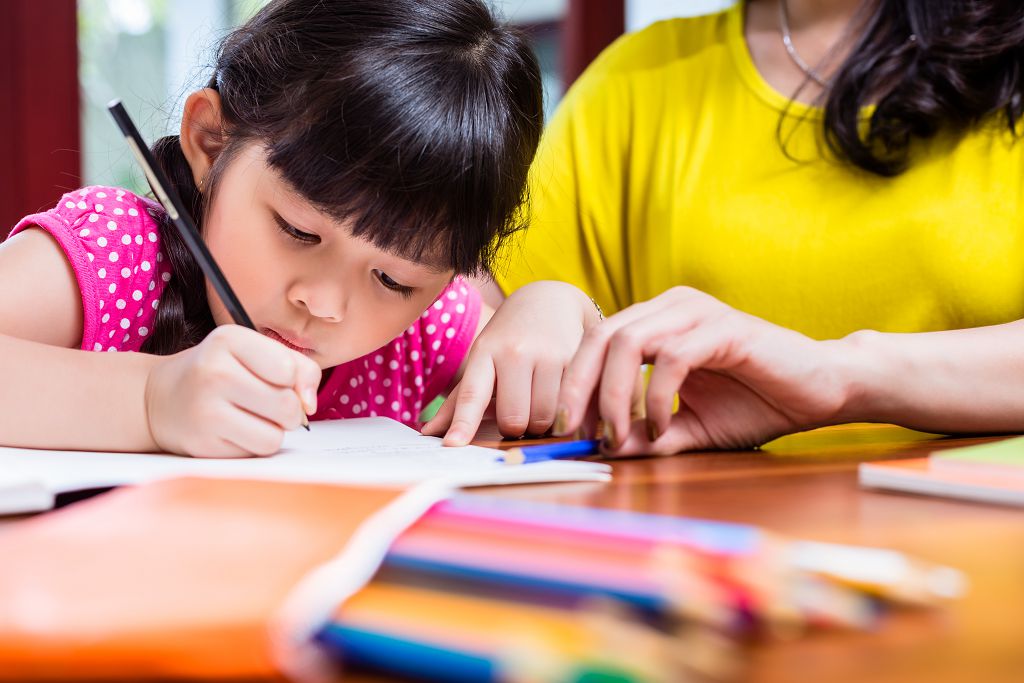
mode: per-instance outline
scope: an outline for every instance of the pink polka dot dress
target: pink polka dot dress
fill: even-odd
[[[25,217],[13,228],[11,235],[36,225],[52,235],[63,249],[74,270],[81,293],[84,315],[81,348],[88,351],[139,351],[151,331],[164,288],[174,275],[163,252],[157,218],[164,215],[158,204],[120,188],[92,186],[66,194],[54,209]],[[471,345],[479,319],[481,304],[480,295],[461,278],[455,278],[432,305],[398,337],[370,354],[325,371],[326,378],[318,394],[318,410],[312,420],[383,415],[415,427],[421,408],[448,388]]]

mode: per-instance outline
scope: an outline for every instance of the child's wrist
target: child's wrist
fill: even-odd
[[[572,289],[574,297],[580,305],[581,315],[581,323],[584,330],[588,329],[593,326],[604,320],[604,314],[601,308],[595,299],[577,287],[566,283],[560,283]]]

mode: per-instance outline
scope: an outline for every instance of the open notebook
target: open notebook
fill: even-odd
[[[442,480],[452,487],[562,481],[608,481],[610,468],[602,463],[574,461],[554,461],[525,465],[506,465],[499,450],[472,446],[458,448],[442,447],[439,438],[423,436],[413,429],[392,420],[378,417],[315,422],[310,432],[298,430],[287,433],[282,450],[271,458],[207,459],[161,454],[121,453],[0,448],[0,515],[52,508],[55,494],[132,484],[180,476],[219,477],[281,481],[406,487],[423,481]]]

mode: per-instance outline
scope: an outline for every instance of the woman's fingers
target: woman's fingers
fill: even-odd
[[[643,361],[645,338],[638,328],[638,323],[621,328],[609,341],[600,383],[598,404],[600,416],[604,425],[604,442],[611,451],[617,448],[626,434],[632,421],[632,406],[637,373]]]
[[[628,346],[641,347],[644,352],[651,353],[662,337],[688,330],[714,311],[723,307],[720,303],[700,292],[687,288],[673,288],[653,299],[636,304],[627,308],[588,330],[566,373],[560,393],[556,418],[556,435],[570,434],[579,425],[590,397],[605,379],[615,382],[625,381],[626,367],[616,365],[611,378],[606,378],[607,355],[614,340],[625,340]],[[612,430],[626,428],[624,414],[629,414],[620,407],[623,402],[618,396],[622,390],[615,388],[615,397],[608,400],[608,409],[613,415],[604,415],[605,406],[601,407],[601,417]],[[624,352],[632,361],[637,354],[625,347]],[[631,375],[626,386],[631,388],[633,380]]]
[[[636,392],[640,369],[644,361],[657,355],[665,340],[671,335],[687,330],[696,323],[667,315],[662,311],[655,311],[650,315],[640,318],[621,328],[611,336],[605,358],[600,387],[599,409],[605,428],[605,441],[608,448],[614,450],[630,428],[630,424],[641,412],[634,407],[634,398],[639,398]]]
[[[619,448],[613,451],[609,451],[609,455],[619,456],[642,455],[668,455],[685,451],[708,449],[714,447],[702,424],[695,414],[684,408],[672,416],[667,427],[653,443],[649,440],[645,421],[641,420],[633,422],[623,438]]]
[[[632,306],[590,328],[584,335],[580,345],[565,371],[558,399],[554,432],[559,436],[570,434],[580,426],[591,399],[601,379],[610,340],[618,330],[660,307],[652,300]]]
[[[652,442],[668,429],[679,390],[691,372],[696,369],[716,369],[721,367],[733,346],[722,325],[711,323],[699,326],[682,335],[674,336],[664,341],[656,354],[646,395],[648,437]]]

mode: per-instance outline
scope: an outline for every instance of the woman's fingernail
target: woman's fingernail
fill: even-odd
[[[568,417],[568,413],[567,408],[563,406],[558,406],[554,423],[552,430],[552,433],[556,436],[563,436],[567,429]]]
[[[604,425],[604,441],[605,447],[611,450],[614,450],[618,448],[619,444],[614,426],[611,422],[606,422]]]
[[[654,442],[659,438],[660,434],[657,424],[652,420],[647,420],[646,427],[647,425],[647,435],[650,442]]]
[[[631,420],[634,421],[646,418],[646,403],[641,396],[640,399],[635,401],[631,405]]]

